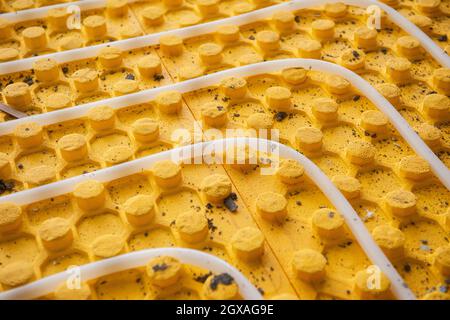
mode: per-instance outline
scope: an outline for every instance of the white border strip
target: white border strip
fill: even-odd
[[[417,38],[425,49],[442,65],[448,68],[450,67],[450,57],[423,32],[415,25],[389,6],[374,0],[298,0],[268,7],[244,14],[210,22],[174,30],[165,31],[153,34],[112,42],[66,51],[1,63],[0,66],[0,74],[6,74],[14,72],[18,72],[31,69],[34,61],[44,58],[51,58],[61,63],[91,58],[97,55],[100,49],[107,46],[113,46],[125,51],[138,48],[155,45],[159,43],[159,38],[164,35],[176,35],[182,38],[189,38],[213,32],[218,26],[228,24],[245,25],[255,21],[265,19],[271,17],[274,12],[283,10],[292,11],[319,6],[328,3],[333,3],[342,2],[346,4],[364,8],[372,5],[376,5],[380,7],[389,15],[391,20],[406,32]]]
[[[0,202],[12,202],[20,205],[24,205],[52,197],[72,192],[75,185],[83,181],[93,179],[103,182],[114,180],[119,178],[141,172],[150,168],[152,164],[158,161],[170,159],[173,154],[185,155],[189,154],[196,155],[206,155],[218,145],[223,146],[227,144],[236,145],[248,144],[262,151],[279,149],[281,158],[295,159],[303,165],[306,174],[320,189],[335,207],[343,216],[349,228],[369,259],[390,279],[393,292],[398,299],[405,300],[412,300],[416,297],[405,285],[404,281],[390,262],[372,238],[361,219],[346,199],[323,172],[310,160],[295,150],[280,143],[268,140],[253,138],[232,138],[199,143],[177,148],[145,157],[90,173],[13,194],[0,198]]]
[[[209,270],[215,274],[226,273],[230,274],[239,286],[239,291],[245,300],[262,300],[263,298],[259,292],[240,271],[223,260],[213,255],[196,250],[183,248],[156,248],[138,251],[95,262],[80,266],[80,277],[83,281],[87,281],[111,274],[129,269],[145,266],[150,260],[159,256],[170,256],[178,259],[183,263],[197,266]],[[61,272],[26,285],[0,293],[0,300],[23,300],[36,299],[51,293],[67,280],[68,276],[67,272]]]
[[[184,93],[217,84],[224,78],[231,76],[246,77],[264,73],[277,72],[285,68],[300,67],[340,75],[348,80],[382,112],[386,115],[400,134],[415,151],[419,155],[429,163],[433,172],[446,187],[450,190],[450,171],[418,136],[408,123],[388,101],[374,88],[366,81],[355,73],[339,65],[320,60],[298,58],[269,61],[231,69],[189,80],[161,87],[146,90],[123,96],[115,97],[82,105],[72,107],[52,112],[40,114],[6,122],[0,124],[0,135],[10,134],[18,124],[36,122],[42,125],[48,125],[81,117],[92,107],[102,105],[108,105],[116,109],[148,102],[154,99],[159,93],[170,90],[174,90]]]

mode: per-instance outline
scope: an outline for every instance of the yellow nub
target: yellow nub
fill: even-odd
[[[77,134],[69,134],[64,136],[58,140],[58,147],[62,156],[65,161],[71,162],[81,160],[85,158],[88,152],[87,147],[85,136],[81,134]]]
[[[423,51],[419,41],[415,38],[410,36],[404,36],[397,39],[397,49],[400,54],[406,58],[413,60],[415,60],[422,57],[423,55]]]
[[[151,6],[142,11],[141,15],[145,23],[150,26],[158,26],[163,24],[165,19],[164,18],[165,10],[159,7]]]
[[[60,93],[54,93],[49,95],[47,100],[46,103],[46,107],[48,111],[57,110],[65,108],[70,106],[72,102],[71,97],[66,94]]]
[[[448,277],[450,276],[450,247],[448,246],[446,247],[441,247],[436,250],[435,258],[434,261],[434,265],[443,276]]]
[[[410,216],[416,213],[416,196],[412,192],[405,190],[396,190],[388,193],[385,197],[385,202],[388,210],[394,215],[398,217],[405,217]]]
[[[247,91],[247,83],[245,79],[244,78],[230,77],[223,80],[222,80],[221,84],[221,88],[225,95],[233,99],[238,99],[242,98],[246,95]]]
[[[174,56],[178,56],[182,54],[183,50],[183,41],[179,36],[173,35],[165,35],[167,36],[162,36],[160,39],[160,47],[162,51],[165,55]]]
[[[273,14],[272,20],[274,23],[278,31],[282,32],[289,31],[293,29],[295,25],[295,17],[293,13],[289,11],[280,11]]]
[[[12,23],[7,20],[0,18],[0,36],[2,39],[6,39],[10,37],[11,37],[13,28],[12,27]]]
[[[203,44],[198,47],[198,51],[201,61],[206,65],[215,65],[219,64],[222,60],[222,48],[221,46],[214,43],[207,43]]]
[[[147,118],[142,118],[135,121],[132,125],[132,131],[135,138],[138,142],[145,143],[149,143],[153,142],[157,140],[159,136],[159,125],[158,121],[153,119]]]
[[[46,165],[39,165],[28,170],[25,175],[24,180],[29,184],[34,185],[36,186],[45,184],[54,181],[56,176],[56,172],[54,168],[54,167]]]
[[[238,26],[234,25],[222,25],[224,26],[219,26],[216,32],[217,36],[219,40],[225,43],[232,43],[238,41],[240,37],[240,31]]]
[[[97,72],[98,71],[87,68],[83,68],[83,69],[78,70],[73,73],[72,76],[73,81],[76,88],[80,93],[83,93],[92,92],[98,89],[99,85],[98,76]]]
[[[150,78],[154,76],[156,74],[161,74],[162,72],[161,62],[159,58],[153,55],[149,55],[144,57],[139,60],[138,65],[139,72],[142,76],[146,78]]]
[[[360,27],[362,28],[357,29],[354,34],[354,40],[357,46],[362,49],[366,51],[371,51],[376,49],[378,45],[377,40],[377,36],[378,34],[376,30],[365,27]]]
[[[114,17],[119,17],[123,16],[127,13],[128,9],[128,4],[127,0],[108,0],[106,4],[106,9],[108,14]]]
[[[342,215],[331,209],[327,208],[317,209],[313,214],[312,219],[312,224],[314,229],[320,237],[331,240],[337,239],[342,237],[345,232],[344,228],[345,224]]]
[[[319,40],[329,40],[333,38],[335,33],[335,25],[334,21],[330,20],[323,19],[320,19],[313,21],[311,25],[313,37]]]
[[[378,267],[374,266],[369,266],[367,269],[359,271],[355,276],[355,280],[354,289],[356,293],[360,298],[365,300],[372,299],[385,299],[389,297],[390,281],[384,274],[380,272]]]
[[[283,221],[287,214],[287,201],[284,195],[278,193],[270,192],[265,192],[257,196],[256,203],[256,207],[257,211],[263,219],[270,221]]]
[[[262,50],[268,52],[273,51],[279,49],[280,45],[279,40],[280,42],[280,37],[277,32],[266,30],[262,31],[261,31],[256,34],[256,40],[258,45],[261,49]]]
[[[213,16],[217,14],[219,11],[219,5],[220,1],[218,0],[197,0],[196,2],[199,10],[201,14],[205,17]]]
[[[265,98],[267,103],[270,108],[279,111],[286,111],[292,108],[291,98],[291,92],[289,88],[278,86],[274,86],[268,88],[265,92]]]
[[[231,276],[225,273],[217,275],[211,275],[205,282],[202,289],[202,294],[205,299],[212,300],[234,300],[239,298],[239,287]]]
[[[25,29],[22,33],[22,35],[25,45],[26,46],[28,50],[35,51],[45,49],[47,46],[47,41],[48,43],[46,32],[42,27],[33,26],[35,27],[30,27]]]
[[[320,42],[316,40],[311,40],[307,39],[298,44],[298,54],[299,54],[301,58],[314,59],[319,59],[321,58],[321,54],[322,46]]]
[[[316,119],[321,122],[332,122],[337,120],[338,118],[338,105],[334,100],[327,98],[319,98],[321,99],[316,99],[313,103],[312,108],[312,112]]]
[[[330,17],[333,18],[342,18],[346,16],[347,12],[347,5],[346,5],[343,3],[329,3],[325,5],[325,14]]]
[[[378,86],[377,85],[377,89],[394,107],[398,107],[401,103],[401,92],[398,86],[394,84],[389,83],[385,83]]]
[[[7,178],[10,176],[11,172],[11,165],[10,160],[7,154],[0,152],[0,178],[3,179]]]
[[[101,64],[104,68],[111,69],[116,68],[121,66],[123,58],[121,50],[115,47],[106,47],[102,49],[101,49],[98,56],[99,60]]]
[[[86,211],[95,210],[100,208],[104,206],[106,195],[104,185],[98,181],[94,180],[87,180],[77,184],[74,189],[73,194],[76,200],[78,205],[81,209]]]
[[[257,130],[262,129],[270,130],[273,126],[274,122],[273,117],[267,114],[263,113],[254,113],[247,118],[247,127],[253,129]]]
[[[299,85],[305,82],[307,78],[307,70],[306,70],[302,68],[291,68],[287,69],[284,69],[281,74],[283,79],[283,80],[292,85]]]
[[[35,4],[35,0],[15,0],[10,4],[13,10],[16,11],[28,9],[32,9]]]
[[[204,105],[201,110],[201,114],[203,122],[207,125],[215,128],[219,128],[225,126],[228,121],[227,113],[227,109],[225,106],[212,102],[211,102]]]
[[[264,253],[264,236],[260,230],[256,228],[250,227],[246,227],[241,229],[240,229],[235,233],[231,239],[231,245],[236,256],[243,260],[249,261],[253,261],[260,258]]]
[[[332,93],[332,94],[341,95],[348,93],[351,89],[351,85],[349,81],[346,79],[340,76],[336,75],[328,75],[325,80],[326,87],[328,91]]]
[[[326,258],[319,252],[315,250],[309,249],[302,249],[294,253],[292,263],[293,270],[295,274],[300,280],[308,282],[317,282],[323,280],[326,274],[326,270],[325,270],[327,262]]]
[[[386,64],[386,71],[387,75],[391,78],[391,80],[397,84],[403,84],[408,83],[411,79],[411,62],[405,58],[393,58],[388,60]]]
[[[370,110],[363,112],[361,116],[361,125],[367,132],[374,133],[381,133],[386,132],[388,124],[388,120],[386,116],[382,113],[380,111],[374,110]]]
[[[450,99],[444,95],[440,94],[430,94],[425,97],[422,103],[422,110],[426,113],[428,117],[438,120],[442,120],[450,117]]]
[[[43,246],[50,251],[59,251],[65,249],[71,245],[73,241],[73,235],[70,224],[67,220],[59,217],[55,217],[47,220],[40,225],[39,230],[39,237],[41,238]]]
[[[59,300],[87,300],[91,298],[91,290],[89,286],[85,283],[83,282],[79,288],[75,287],[74,288],[70,288],[68,287],[66,282],[63,283],[63,284],[58,287],[55,291],[54,295],[54,299]]]
[[[160,93],[156,98],[156,102],[161,112],[167,114],[175,114],[180,112],[182,107],[182,97],[180,93],[176,91],[167,91]]]
[[[36,123],[32,122],[33,123],[26,123],[18,125],[14,130],[14,135],[18,143],[21,148],[26,149],[38,147],[43,143],[43,130],[41,126]]]
[[[19,260],[8,264],[0,269],[0,283],[5,286],[10,287],[16,287],[24,284],[28,282],[34,276],[34,272],[32,264],[28,262],[23,260]]]
[[[107,26],[105,18],[101,16],[97,15],[91,15],[84,19],[83,22],[84,30],[86,34],[89,39],[94,40],[99,39],[103,37],[107,34]]]
[[[304,173],[304,167],[299,163],[295,160],[291,159],[283,159],[280,163],[277,173],[278,178],[284,183],[288,185],[294,185],[302,182]]]
[[[147,225],[152,222],[155,214],[155,211],[152,197],[147,195],[137,195],[130,198],[124,203],[123,208],[127,218],[128,222],[132,225],[137,227]]]
[[[175,226],[179,234],[181,239],[186,242],[191,244],[196,243],[203,241],[207,237],[208,233],[208,222],[205,216],[201,213],[193,211],[187,211],[189,212],[180,213],[177,217],[175,221]]]
[[[450,68],[442,68],[434,70],[433,77],[433,84],[435,88],[441,92],[446,95],[450,95]]]
[[[297,130],[295,135],[295,139],[296,143],[300,149],[306,152],[315,152],[321,150],[322,146],[323,135],[320,129],[311,127],[302,127]]]
[[[416,4],[417,9],[424,14],[430,16],[432,16],[439,12],[439,7],[441,3],[441,0],[416,0],[415,4]]]
[[[92,246],[92,250],[94,255],[100,258],[109,258],[118,255],[122,251],[124,244],[122,238],[116,235],[110,234],[100,236],[93,241]]]
[[[349,200],[354,199],[359,197],[361,192],[361,184],[356,178],[348,176],[340,175],[336,175],[338,176],[334,176],[332,180],[335,185],[344,196]]]
[[[0,232],[3,233],[14,231],[20,228],[22,221],[22,211],[21,207],[9,202],[0,203]]]
[[[0,62],[4,62],[14,60],[18,58],[19,56],[19,51],[15,48],[0,48]]]
[[[402,231],[398,229],[388,225],[379,225],[373,229],[372,234],[373,239],[375,240],[377,244],[383,251],[387,255],[389,259],[398,259],[403,257],[404,253],[404,246],[406,238]]]
[[[163,160],[155,163],[152,169],[153,176],[157,185],[163,188],[172,188],[176,187],[182,183],[182,178],[181,167],[173,162],[169,160]]]
[[[365,53],[361,50],[350,49],[343,52],[340,58],[340,64],[346,68],[354,71],[357,70],[364,69],[365,65]]]
[[[167,256],[163,256],[152,259],[146,266],[146,271],[151,283],[156,286],[162,288],[166,288],[171,286],[177,283],[181,277],[183,272],[183,268],[181,263],[177,259]]]
[[[115,96],[119,96],[129,94],[135,92],[139,90],[139,85],[138,81],[129,79],[122,79],[124,80],[120,80],[114,84],[113,88],[114,94]]]
[[[115,110],[108,106],[97,106],[90,109],[87,115],[91,126],[94,130],[98,131],[102,131],[110,129],[114,127],[115,123]]]
[[[130,146],[114,146],[109,148],[104,152],[103,157],[107,165],[109,166],[127,161],[128,160],[132,157],[133,152]]]
[[[375,157],[376,151],[375,147],[371,143],[361,140],[350,142],[348,146],[346,151],[346,155],[350,162],[355,165],[362,166],[369,164],[373,162]]]
[[[17,82],[4,87],[3,94],[8,105],[19,110],[25,111],[30,108],[30,106],[32,103],[32,98],[30,89],[29,85],[23,82]]]
[[[232,185],[230,180],[227,176],[219,174],[213,174],[204,178],[201,184],[201,189],[206,198],[209,202],[216,203],[220,203],[231,194],[232,190]]]
[[[431,177],[431,169],[427,161],[417,156],[407,156],[402,158],[399,164],[399,170],[401,175],[406,178],[415,181],[420,181]]]
[[[64,8],[58,8],[50,9],[47,13],[47,20],[50,26],[50,27],[56,31],[63,31],[67,30],[67,21],[70,15],[70,14],[67,9],[67,8],[62,7]]]
[[[441,140],[442,136],[441,130],[432,125],[426,123],[422,123],[417,127],[417,131],[421,139],[425,141],[428,146],[433,147],[431,148],[437,147],[441,144]]]
[[[49,59],[43,59],[39,60],[36,60],[33,64],[33,69],[35,73],[36,79],[42,82],[49,82],[54,81],[59,79],[59,69],[58,64],[55,60]]]
[[[426,294],[420,299],[423,300],[446,300],[446,301],[450,300],[450,294],[444,292],[438,291],[433,291],[431,292]]]

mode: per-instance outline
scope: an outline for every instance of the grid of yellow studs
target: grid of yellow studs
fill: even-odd
[[[395,233],[403,240],[397,243],[398,249],[392,259],[397,262],[399,271],[407,270],[405,277],[413,290],[420,296],[427,291],[445,284],[445,274],[428,267],[442,250],[449,250],[448,235],[450,228],[450,212],[448,208],[450,193],[433,175],[426,161],[418,157],[389,123],[386,117],[342,78],[302,69],[288,69],[279,74],[263,74],[248,78],[226,78],[220,86],[214,86],[186,94],[185,100],[197,119],[203,121],[204,129],[214,128],[224,132],[228,129],[250,129],[249,135],[261,130],[279,129],[281,141],[307,155],[331,178],[339,189],[353,204],[355,209],[364,220],[368,228],[379,238],[380,244]],[[251,198],[255,195],[253,181],[247,177],[237,187],[241,194],[247,187]],[[262,187],[270,189],[270,183]],[[335,85],[340,86],[340,91],[336,90]],[[218,111],[213,114],[210,109]],[[427,277],[422,279],[426,272]]]

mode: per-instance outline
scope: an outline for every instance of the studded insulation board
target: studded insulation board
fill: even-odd
[[[419,27],[433,39],[438,44],[444,48],[446,52],[450,51],[447,40],[450,35],[449,33],[450,27],[450,4],[448,1],[436,0],[408,0],[404,1],[394,0],[380,0],[384,3],[390,6],[398,11]]]
[[[185,165],[181,168],[171,162],[163,161],[153,167],[153,174],[143,172],[112,181],[105,184],[92,180],[78,184],[73,193],[33,203],[22,208],[22,213],[12,224],[2,223],[1,259],[2,269],[0,280],[3,290],[65,270],[69,265],[80,265],[126,252],[158,247],[188,247],[214,254],[239,268],[248,279],[268,297],[278,294],[295,294],[285,274],[242,201],[230,181],[224,169],[218,165]],[[228,208],[223,205],[211,205],[212,200],[223,203],[222,195],[214,195],[214,183],[224,184],[226,196],[232,204]],[[2,209],[13,211],[21,208],[4,203]],[[207,199],[203,187],[207,193],[212,193]],[[251,259],[262,255],[260,260]]]
[[[446,273],[441,274],[430,267],[434,258],[443,250],[448,254],[449,250],[450,212],[448,208],[450,192],[431,172],[428,163],[418,156],[389,123],[388,119],[366,97],[349,86],[346,93],[335,94],[334,88],[326,85],[342,82],[335,75],[327,79],[327,74],[297,68],[284,70],[281,74],[262,74],[246,78],[229,78],[224,80],[220,86],[212,86],[185,94],[184,98],[196,118],[202,122],[205,130],[212,128],[221,130],[225,134],[226,129],[279,129],[281,142],[294,148],[311,158],[334,182],[343,194],[348,198],[379,244],[392,259],[410,287],[420,297],[431,291],[439,291],[441,286],[447,288],[445,280]],[[252,208],[265,198],[273,197],[273,203],[278,201],[280,206],[284,200],[265,193],[269,191],[288,195],[288,208],[298,206],[296,212],[312,213],[317,204],[322,205],[308,189],[303,189],[298,192],[291,192],[278,186],[270,176],[244,175],[231,170],[229,174],[249,207]],[[287,250],[289,241],[275,241],[272,246],[276,252]],[[285,226],[290,230],[299,230],[295,220],[286,219]],[[287,231],[273,230],[273,226],[267,223],[267,227],[279,240]],[[304,229],[296,235],[302,237]]]
[[[150,247],[189,247],[211,253],[236,266],[259,290],[267,298],[295,298],[291,285],[301,299],[324,298],[393,298],[390,289],[404,297],[411,297],[402,280],[370,237],[354,211],[339,192],[314,164],[291,149],[280,145],[294,153],[295,160],[288,160],[288,168],[281,166],[274,177],[275,185],[288,187],[293,193],[305,187],[320,205],[313,216],[299,217],[294,203],[280,194],[271,194],[282,198],[291,205],[288,209],[278,207],[279,203],[262,201],[257,212],[245,205],[223,166],[211,164],[176,164],[170,160],[171,153],[158,154],[127,164],[128,176],[124,173],[125,164],[99,171],[91,177],[102,180],[114,177],[111,181],[100,182],[86,177],[80,177],[50,185],[45,195],[38,190],[32,190],[27,197],[12,197],[21,207],[11,202],[2,202],[1,208],[14,213],[3,227],[8,227],[8,238],[17,240],[25,235],[25,228],[29,228],[29,238],[37,237],[37,258],[26,256],[27,261],[8,264],[0,273],[0,280],[7,290],[41,276],[48,265],[50,273],[62,271],[69,265],[86,263],[89,259],[96,260],[117,255],[127,250],[132,251]],[[286,215],[305,228],[303,241],[299,243],[294,232],[290,233],[289,259],[283,259],[279,270],[278,260],[287,252],[275,252],[276,258],[272,258],[272,243],[275,239],[252,218],[257,214],[273,221],[273,228],[283,228],[282,221]],[[393,282],[381,273],[381,288],[372,288],[367,283],[369,261],[354,242],[350,246],[350,229],[357,232],[356,239],[365,239],[365,252],[370,252],[372,259],[392,276]],[[340,209],[349,208],[341,217],[311,179],[312,175]],[[336,270],[320,251],[326,248],[342,261]],[[253,163],[235,164],[231,168],[244,173],[250,171],[255,172]],[[261,168],[268,159],[280,160],[260,152],[257,157]],[[52,210],[56,203],[62,202],[71,210]],[[9,256],[24,259],[22,247]],[[228,289],[223,294],[214,298],[230,298]],[[180,213],[180,206],[192,209]],[[36,267],[43,258],[45,262],[40,268]],[[76,250],[77,258],[68,259]],[[343,217],[351,226],[347,229]],[[345,233],[346,239],[337,239]],[[49,263],[56,258],[59,263]],[[143,169],[151,164],[151,170]],[[79,257],[85,251],[84,260]],[[285,271],[290,281],[286,282]]]
[[[39,10],[33,13],[23,14],[13,14],[5,15],[0,21],[0,34],[2,38],[0,45],[0,62],[9,61],[37,55],[44,55],[49,53],[74,49],[114,41],[190,26],[239,14],[275,4],[278,0],[236,1],[204,0],[187,1],[183,0],[145,1],[110,0],[106,1],[79,1],[61,6],[52,7],[47,11]],[[71,4],[81,7],[81,25],[68,26],[67,21],[71,19],[72,11],[67,10]],[[34,2],[27,0],[19,0],[18,2]],[[29,20],[29,16],[35,16],[35,19]]]
[[[13,12],[30,9],[32,8],[43,7],[55,4],[69,2],[72,0],[1,0],[0,3],[0,13],[9,12]]]
[[[119,52],[117,48],[102,48],[97,57],[63,64],[60,72],[56,62],[47,60],[35,61],[34,69],[3,76],[1,80],[3,100],[10,105],[28,113],[43,112],[97,99],[125,94],[157,85],[162,81],[171,81],[164,76],[166,69],[174,81],[184,80],[239,65],[286,57],[320,58],[337,63],[358,73],[377,88],[402,114],[420,135],[448,166],[450,160],[448,148],[449,136],[450,103],[448,97],[448,68],[443,68],[422,48],[417,40],[408,35],[385,17],[382,21],[384,26],[378,33],[365,27],[365,9],[336,3],[315,10],[309,9],[276,13],[272,19],[264,20],[241,26],[222,26],[214,33],[188,38],[183,41],[177,36],[162,36],[159,47]],[[61,74],[62,83],[56,87],[51,84],[56,74]],[[117,70],[111,73],[105,69]],[[336,83],[336,93],[340,84]],[[63,100],[61,93],[66,95]]]

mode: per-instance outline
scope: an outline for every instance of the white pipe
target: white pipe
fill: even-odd
[[[137,48],[154,45],[159,43],[159,38],[164,35],[177,35],[183,38],[189,38],[204,34],[209,34],[218,28],[218,26],[227,24],[244,25],[256,21],[272,17],[274,12],[283,10],[287,11],[291,11],[315,7],[329,3],[341,2],[346,4],[364,8],[373,5],[377,5],[386,12],[390,19],[406,32],[417,38],[423,47],[442,65],[448,68],[450,67],[450,57],[422,31],[399,13],[390,7],[376,0],[299,0],[284,3],[257,10],[244,14],[187,27],[174,30],[170,30],[129,39],[115,41],[88,47],[54,53],[1,63],[0,66],[0,74],[5,74],[27,70],[31,69],[34,61],[44,58],[51,58],[61,63],[91,58],[97,55],[100,48],[108,46],[113,46],[125,51]]]
[[[414,150],[418,154],[428,162],[433,172],[446,187],[450,190],[450,171],[421,139],[394,107],[375,89],[366,81],[355,73],[339,65],[320,60],[295,58],[263,62],[222,71],[197,78],[161,87],[149,89],[123,96],[115,97],[82,105],[67,108],[47,113],[39,114],[6,122],[0,124],[0,135],[10,134],[19,123],[36,122],[42,125],[47,125],[81,117],[92,107],[102,105],[108,105],[116,109],[148,102],[153,99],[161,92],[173,90],[183,93],[219,83],[223,78],[231,76],[246,77],[264,73],[277,72],[285,68],[300,67],[339,75],[347,79],[383,113],[388,117],[390,121],[404,139]]]
[[[257,289],[237,269],[218,257],[197,250],[182,248],[158,248],[154,249],[147,249],[133,252],[79,266],[80,278],[83,282],[87,281],[118,272],[134,268],[145,266],[150,260],[159,256],[170,256],[178,259],[183,263],[200,267],[209,270],[214,274],[227,273],[235,280],[239,288],[239,292],[245,300],[262,300],[263,298]],[[23,300],[36,299],[54,292],[62,284],[67,280],[69,276],[67,272],[62,272],[46,277],[29,284],[0,293],[0,300]]]
[[[158,161],[170,159],[174,155],[182,154],[203,155],[210,155],[210,151],[217,145],[221,146],[234,143],[238,145],[248,144],[263,152],[278,149],[280,157],[294,159],[301,163],[305,170],[305,174],[313,181],[342,215],[357,241],[373,264],[378,266],[391,282],[392,291],[398,299],[407,300],[415,299],[414,294],[405,285],[404,281],[373,239],[358,215],[346,199],[323,172],[310,160],[295,150],[277,142],[254,138],[231,138],[194,144],[173,149],[93,172],[9,195],[0,198],[0,202],[13,202],[21,206],[48,198],[70,193],[76,184],[85,180],[94,179],[102,182],[106,182],[141,172],[150,168],[152,164]]]

